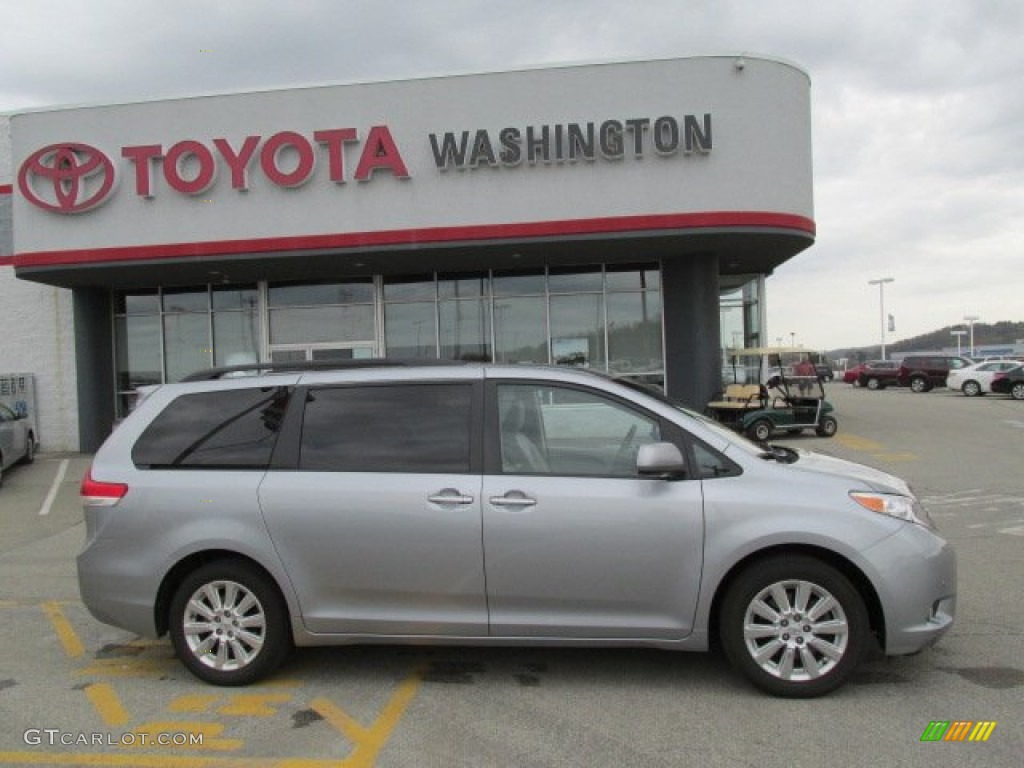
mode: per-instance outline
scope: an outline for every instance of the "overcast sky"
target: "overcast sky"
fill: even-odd
[[[1024,3],[1019,0],[652,0],[632,4],[609,0],[519,0],[515,3],[462,0],[66,0],[0,0],[0,112],[62,104],[115,102],[303,84],[393,79],[568,63],[744,52],[783,58],[801,66],[811,75],[817,241],[768,279],[768,336],[822,349],[879,342],[879,292],[868,280],[893,276],[885,292],[886,312],[895,315],[896,329],[888,343],[979,316],[982,322],[1024,319]]]

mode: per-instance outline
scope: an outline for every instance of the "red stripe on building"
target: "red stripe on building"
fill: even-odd
[[[28,252],[15,255],[14,265],[24,267],[163,259],[202,256],[216,256],[283,251],[345,249],[386,246],[455,244],[474,241],[507,240],[599,234],[704,229],[757,229],[790,230],[814,236],[816,223],[809,218],[787,214],[741,211],[649,215],[507,224],[428,228],[186,243],[145,245],[73,250]]]

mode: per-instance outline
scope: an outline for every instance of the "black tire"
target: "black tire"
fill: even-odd
[[[25,464],[31,464],[35,461],[36,445],[34,435],[29,434],[27,440],[26,453],[21,461]]]
[[[1011,387],[1010,392],[1011,397],[1016,400],[1024,400],[1024,382],[1017,382]]]
[[[975,397],[982,394],[980,384],[976,381],[970,380],[963,383],[962,388],[961,388],[964,395],[968,397]]]
[[[870,390],[878,390],[884,388],[879,379],[873,377],[867,379],[866,383],[866,387]]]
[[[926,378],[919,376],[911,377],[910,384],[910,389],[916,393],[922,393],[927,392],[932,388]]]
[[[285,603],[276,586],[265,574],[247,563],[236,560],[223,560],[206,564],[187,576],[179,586],[171,602],[168,626],[172,643],[179,658],[190,672],[207,683],[224,686],[247,685],[269,675],[284,660],[291,648],[291,634]],[[184,628],[187,623],[198,624],[194,599],[216,618],[207,620],[210,630],[194,630],[187,634]]]
[[[824,695],[840,686],[859,665],[869,642],[869,620],[863,599],[848,579],[833,567],[809,556],[793,555],[775,557],[754,563],[741,573],[729,588],[720,610],[720,632],[723,649],[735,669],[761,690],[776,696],[806,698]],[[804,605],[795,605],[799,588],[804,595]],[[748,639],[744,627],[757,626]],[[845,628],[845,633],[833,631],[837,623]],[[786,605],[780,604],[778,594],[786,595]],[[815,628],[815,621],[827,626]],[[775,653],[765,654],[777,645]]]
[[[748,428],[747,433],[750,438],[758,442],[764,442],[768,440],[772,434],[773,428],[771,422],[767,419],[758,419]]]
[[[830,438],[834,436],[838,430],[838,423],[836,419],[828,414],[821,417],[821,418],[815,431],[818,436]]]

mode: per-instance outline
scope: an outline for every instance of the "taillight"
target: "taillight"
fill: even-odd
[[[128,484],[105,482],[92,479],[91,466],[81,481],[80,494],[84,506],[114,506],[128,493]]]
[[[1007,372],[996,372],[991,380],[993,384],[996,381],[1007,378]]]

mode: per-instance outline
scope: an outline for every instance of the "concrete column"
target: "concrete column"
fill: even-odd
[[[112,431],[115,411],[114,404],[115,390],[111,307],[109,290],[101,288],[77,288],[72,290],[76,344],[77,385],[80,451],[94,452]]]
[[[713,252],[670,257],[662,261],[662,281],[664,301],[666,394],[699,412],[721,387],[720,306],[718,257]]]

